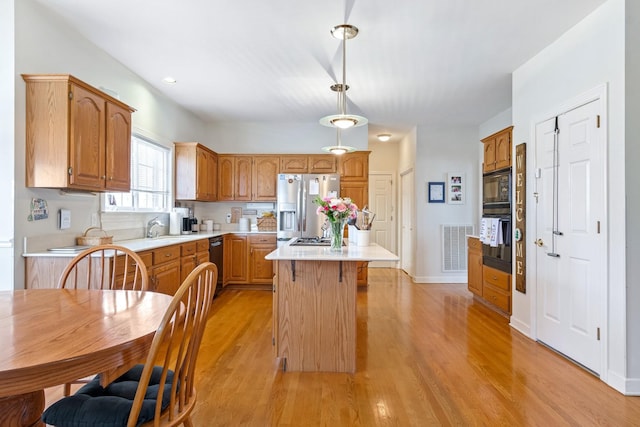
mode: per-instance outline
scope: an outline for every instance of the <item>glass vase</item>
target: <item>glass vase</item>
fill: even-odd
[[[342,252],[344,235],[344,229],[346,224],[346,220],[341,220],[330,223],[331,229],[331,243],[330,250],[334,252]]]

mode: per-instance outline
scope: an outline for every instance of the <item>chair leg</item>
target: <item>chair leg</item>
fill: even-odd
[[[185,427],[193,427],[193,424],[191,420],[190,416],[188,416],[184,419],[183,423]]]
[[[65,383],[64,386],[63,394],[65,397],[70,396],[71,392],[71,384],[69,383]]]

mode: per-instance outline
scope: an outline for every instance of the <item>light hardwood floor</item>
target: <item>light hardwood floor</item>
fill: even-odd
[[[370,269],[368,290],[358,291],[357,372],[353,374],[283,372],[274,357],[271,342],[271,292],[226,290],[216,299],[199,357],[198,403],[192,417],[196,426],[435,426],[443,425],[524,426],[598,425],[613,426],[640,425],[640,397],[625,397],[592,375],[541,345],[530,340],[508,326],[508,321],[475,300],[462,284],[414,284],[402,271],[390,269]],[[48,402],[59,398],[62,387],[47,391]]]

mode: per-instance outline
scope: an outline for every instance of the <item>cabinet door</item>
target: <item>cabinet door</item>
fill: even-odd
[[[369,152],[356,152],[352,153],[348,153],[341,156],[339,161],[341,182],[348,181],[368,181],[369,170],[368,161]]]
[[[111,190],[128,192],[130,189],[130,176],[131,166],[130,162],[131,148],[131,111],[107,101],[106,109],[106,189]]]
[[[235,170],[234,200],[248,201],[252,200],[252,163],[253,161],[251,156],[236,156],[234,163]]]
[[[70,161],[69,182],[71,188],[96,189],[103,189],[105,180],[105,102],[103,98],[77,85],[70,84],[71,97],[70,114]]]
[[[495,143],[495,168],[500,169],[507,168],[511,166],[511,132],[504,132],[496,136]]]
[[[332,154],[330,155],[315,155],[309,156],[309,173],[336,173],[338,168],[337,164],[338,162],[338,157]]]
[[[277,195],[277,176],[279,172],[279,162],[280,158],[277,156],[255,156],[253,160],[253,181],[252,186],[254,190],[253,200],[260,201],[276,201]]]
[[[347,197],[351,198],[353,203],[355,203],[360,211],[364,206],[368,204],[368,182],[352,182],[342,183],[341,181],[340,188],[340,197]]]
[[[216,182],[217,168],[217,159],[215,155],[209,151],[202,148],[198,147],[196,151],[196,199],[202,201],[215,201],[217,194]]]
[[[265,260],[265,256],[275,250],[275,246],[267,245],[251,245],[249,260],[249,282],[253,284],[268,284],[272,283],[273,277],[273,261]]]
[[[280,173],[284,173],[301,174],[308,172],[308,161],[309,157],[305,155],[281,155],[280,158]]]
[[[476,238],[468,238],[468,290],[479,296],[482,296],[483,290],[482,282],[483,280],[482,271],[483,267],[482,262],[482,252],[480,240]]]
[[[496,166],[496,152],[495,139],[484,140],[483,172],[490,172],[495,170]]]
[[[181,283],[180,264],[180,260],[178,259],[156,266],[152,268],[151,278],[152,286],[154,291],[164,293],[170,295],[174,295]]]
[[[224,264],[223,273],[224,271],[224,284],[233,282],[240,283],[247,283],[247,240],[246,235],[229,234],[224,236],[223,260]]]
[[[217,154],[211,152],[207,152],[207,159],[206,168],[204,172],[208,180],[209,196],[208,201],[216,201],[218,189],[217,184],[217,173],[218,163]]]
[[[180,266],[180,282],[182,283],[188,275],[197,265],[197,259],[195,254],[181,257]]]
[[[218,155],[218,200],[222,201],[227,200],[234,200],[235,173],[234,162],[234,156],[224,155]]]

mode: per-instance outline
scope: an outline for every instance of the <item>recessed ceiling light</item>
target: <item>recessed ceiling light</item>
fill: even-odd
[[[175,78],[171,77],[165,77],[163,80],[164,83],[169,84],[174,84],[178,81]]]
[[[382,142],[386,142],[390,140],[391,136],[391,134],[385,133],[383,134],[379,134],[377,135],[377,139]]]

